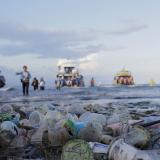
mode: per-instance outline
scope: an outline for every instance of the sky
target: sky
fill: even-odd
[[[19,77],[15,76],[15,72],[21,71],[24,64],[28,66],[32,76],[40,78],[42,76],[45,78],[49,85],[52,85],[56,76],[57,70],[57,62],[66,58],[78,62],[78,67],[80,71],[85,77],[87,82],[93,76],[98,83],[112,84],[112,81],[115,74],[124,67],[131,71],[137,84],[146,83],[151,79],[155,79],[160,84],[160,44],[159,46],[160,38],[160,12],[159,8],[160,4],[159,0],[101,0],[16,0],[0,0],[0,69],[6,77],[8,85],[18,85]]]

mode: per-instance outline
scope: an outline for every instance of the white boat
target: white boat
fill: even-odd
[[[58,66],[57,80],[58,78],[61,82],[61,86],[74,87],[84,87],[84,79],[83,75],[80,74],[78,68],[76,67],[76,63],[75,65],[71,60],[67,60],[67,58],[65,61],[61,62],[59,62],[57,66]]]

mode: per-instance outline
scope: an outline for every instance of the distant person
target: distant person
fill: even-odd
[[[92,78],[90,82],[90,86],[93,87],[95,86],[95,81],[93,77]]]
[[[33,79],[32,85],[34,90],[38,90],[39,84],[39,83],[36,77]]]
[[[29,94],[29,86],[31,75],[27,68],[26,64],[24,67],[23,65],[23,71],[18,73],[17,74],[17,75],[21,75],[21,79],[22,87],[23,94],[24,96],[28,96]]]
[[[72,82],[71,78],[67,78],[69,79],[66,81],[68,87],[71,87],[72,86]]]
[[[60,77],[56,77],[58,78],[55,80],[55,85],[57,90],[60,90],[62,85],[61,86],[61,81]]]
[[[43,76],[40,80],[39,87],[40,85],[40,90],[45,90],[45,82],[43,78]]]

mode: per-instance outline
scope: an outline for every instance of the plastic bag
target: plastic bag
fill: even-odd
[[[35,107],[35,111],[36,110],[40,113],[44,115],[46,115],[49,110],[48,108],[48,104],[43,104],[45,105],[40,105]]]
[[[81,115],[84,113],[85,113],[85,111],[83,107],[83,106],[76,104],[77,105],[68,106],[67,108],[67,112],[72,114]]]
[[[40,126],[32,136],[31,139],[31,143],[34,144],[42,144],[42,140],[44,132],[47,131],[48,131],[48,126],[46,122],[47,121],[43,121]]]
[[[88,142],[100,142],[100,139],[101,135],[97,129],[93,127],[93,125],[92,124],[88,124],[85,128],[81,129],[78,136],[79,138],[84,140]]]
[[[0,113],[5,113],[10,114],[8,113],[13,113],[13,109],[11,105],[7,104],[4,104],[0,109]]]
[[[98,123],[102,125],[102,126],[106,124],[106,117],[104,115],[95,113],[85,112],[87,113],[82,114],[79,119],[81,121],[87,124],[90,123],[94,123],[92,124],[97,123]]]
[[[14,139],[14,138],[18,136],[18,129],[17,127],[13,122],[9,121],[5,121],[1,124],[0,129],[0,148],[4,148],[10,145]]]
[[[62,119],[64,118],[60,112],[56,111],[51,111],[47,113],[45,117],[46,122],[47,121],[49,128],[54,129],[56,123]]]
[[[38,111],[36,111],[32,112],[29,116],[29,120],[32,126],[35,127],[39,127],[39,126],[41,122],[42,116]]]
[[[63,146],[69,139],[70,141],[70,137],[71,138],[69,134],[65,128],[61,128],[63,129],[56,130],[52,131],[54,130],[48,130],[48,138],[49,144],[51,144],[53,146]]]
[[[138,148],[143,149],[147,148],[149,144],[151,138],[150,134],[147,130],[142,127],[138,126],[136,126],[132,128],[129,133],[126,134],[124,138],[125,138],[125,142],[128,144],[130,144]]]

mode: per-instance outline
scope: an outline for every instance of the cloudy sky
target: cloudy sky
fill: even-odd
[[[6,76],[8,84],[16,85],[18,79],[15,75],[15,71],[20,71],[24,64],[28,65],[29,69],[33,76],[39,77],[44,76],[50,83],[54,80],[56,73],[58,60],[67,58],[72,59],[79,63],[79,70],[85,75],[86,79],[90,79],[92,75],[99,82],[112,84],[113,75],[124,67],[130,70],[134,76],[136,83],[147,83],[151,78],[155,79],[159,84],[160,80],[160,18],[159,20],[160,14],[159,8],[160,4],[160,0],[133,0],[135,1],[127,0],[13,0],[0,0],[0,68]]]

